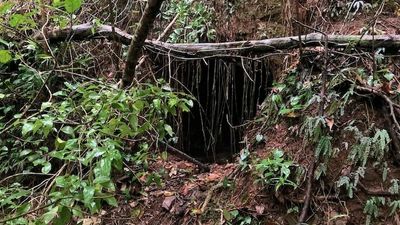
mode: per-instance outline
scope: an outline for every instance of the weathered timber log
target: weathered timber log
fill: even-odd
[[[298,48],[299,46],[299,36],[292,36],[290,37],[285,37],[260,40],[242,41],[218,43],[201,43],[179,44],[173,44],[159,41],[145,40],[145,47],[166,53],[193,58],[217,55],[244,55],[252,53],[265,53]],[[328,47],[333,48],[355,48],[364,49],[381,48],[400,49],[400,35],[327,35]],[[90,23],[72,26],[72,30],[68,28],[64,29],[57,29],[47,32],[46,37],[50,43],[69,40],[84,40],[96,38],[103,38],[111,40],[113,39],[112,27],[107,25],[95,26]],[[324,35],[317,33],[311,33],[306,35],[301,36],[302,47],[315,47],[324,45]],[[116,35],[115,39],[126,45],[130,44],[133,36],[119,29],[115,28]],[[37,39],[43,38],[40,34]]]

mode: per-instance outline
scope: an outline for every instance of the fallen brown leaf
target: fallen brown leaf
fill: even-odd
[[[162,205],[163,208],[169,211],[171,209],[172,205],[176,199],[176,197],[174,196],[169,196],[171,197],[166,197],[163,202]]]
[[[262,215],[264,213],[265,207],[261,205],[260,206],[256,206],[256,211],[258,215]]]

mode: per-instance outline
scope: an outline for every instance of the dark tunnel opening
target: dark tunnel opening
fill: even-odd
[[[202,161],[209,162],[226,162],[231,160],[235,153],[238,153],[242,147],[240,143],[242,140],[244,128],[243,124],[248,120],[254,118],[257,111],[257,107],[265,98],[267,94],[267,89],[272,86],[273,77],[269,68],[268,60],[253,60],[217,58],[211,59],[190,61],[162,59],[158,65],[169,65],[159,69],[157,76],[165,79],[173,89],[193,95],[196,99],[190,113],[183,113],[179,119],[174,125],[177,131],[179,140],[176,146],[181,150],[194,157]]]

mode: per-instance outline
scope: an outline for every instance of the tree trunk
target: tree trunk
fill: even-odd
[[[140,20],[139,25],[131,41],[129,48],[123,77],[122,82],[123,87],[126,87],[130,85],[135,77],[135,68],[141,55],[142,48],[144,45],[149,32],[152,29],[153,23],[157,15],[162,4],[163,0],[148,0],[148,2],[143,15]]]

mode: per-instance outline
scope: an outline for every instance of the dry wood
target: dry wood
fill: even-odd
[[[262,40],[241,41],[218,43],[201,43],[175,44],[151,40],[145,40],[145,47],[150,48],[156,51],[161,52],[188,57],[201,57],[217,55],[237,55],[235,54],[246,55],[252,53],[265,53],[296,48],[300,47],[300,39],[302,42],[301,47],[309,47],[324,46],[324,35],[319,33],[311,33],[306,35],[266,39]],[[400,49],[400,35],[327,35],[328,48],[353,48],[370,49],[383,47],[393,49]],[[52,43],[60,41],[73,40],[77,41],[98,38],[113,40],[113,36],[112,27],[107,25],[96,26],[87,22],[86,24],[76,25],[71,28],[61,29],[54,29],[46,33],[47,40]],[[133,36],[120,29],[115,28],[115,39],[120,42],[126,45],[130,44]],[[43,39],[43,34],[38,34],[35,39]]]

